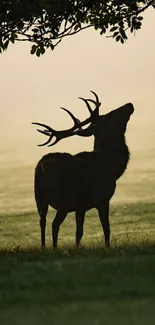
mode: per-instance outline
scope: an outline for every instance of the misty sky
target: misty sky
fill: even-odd
[[[31,44],[21,43],[10,46],[7,52],[0,55],[0,108],[2,141],[1,152],[6,153],[10,151],[16,160],[19,156],[22,161],[31,153],[30,161],[36,159],[49,150],[37,148],[37,144],[44,141],[44,136],[36,133],[35,127],[31,125],[32,120],[52,125],[56,129],[66,128],[72,125],[68,116],[60,109],[60,105],[68,108],[81,119],[87,117],[87,111],[83,103],[78,100],[77,96],[90,97],[89,89],[97,92],[102,103],[101,112],[106,112],[130,101],[135,105],[135,113],[129,122],[128,141],[133,150],[155,148],[155,132],[154,128],[155,116],[155,11],[149,9],[145,16],[142,30],[136,33],[135,37],[130,34],[128,42],[124,45],[116,43],[113,39],[100,36],[98,32],[91,29],[65,39],[53,52],[49,51],[42,57],[38,58],[29,54]],[[49,151],[65,151],[74,152],[85,149],[90,150],[92,146],[92,139],[81,139],[76,138],[63,141]]]

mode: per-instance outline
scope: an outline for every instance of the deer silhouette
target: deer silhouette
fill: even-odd
[[[83,152],[73,155],[66,153],[50,153],[44,156],[38,163],[35,170],[35,198],[38,211],[40,217],[41,239],[41,245],[45,248],[45,239],[46,217],[49,205],[57,210],[56,215],[52,224],[52,230],[53,248],[57,247],[58,234],[60,226],[67,216],[67,213],[75,211],[76,221],[76,245],[79,246],[83,233],[83,229],[84,219],[86,211],[93,208],[97,208],[105,239],[105,247],[110,247],[109,205],[116,188],[116,182],[126,170],[130,155],[126,142],[125,135],[126,127],[131,115],[134,111],[133,105],[128,103],[104,115],[99,115],[99,108],[101,104],[96,93],[92,91],[95,96],[95,100],[78,97],[86,103],[90,116],[81,122],[67,109],[62,107],[70,116],[74,123],[72,128],[65,130],[57,131],[45,124],[33,122],[35,124],[44,127],[44,130],[37,130],[50,138],[41,146],[47,145],[52,146],[62,139],[76,135],[84,137],[94,136],[94,150],[89,152]],[[89,103],[95,104],[95,108],[93,111]],[[55,141],[51,143],[54,137]]]

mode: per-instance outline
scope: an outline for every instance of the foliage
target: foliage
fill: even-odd
[[[127,39],[127,29],[131,32],[141,29],[143,17],[141,15],[146,9],[153,6],[155,9],[155,1],[146,0],[144,1],[126,0],[122,1],[118,0],[113,0],[109,1],[103,0],[35,0],[1,0],[0,7],[0,53],[8,48],[10,42],[14,44],[17,41],[27,41],[32,43],[31,54],[35,54],[39,56],[44,53],[47,48],[53,49],[67,36],[73,35],[85,29],[92,27],[99,31],[101,35],[110,32],[110,35],[118,42],[124,43]]]

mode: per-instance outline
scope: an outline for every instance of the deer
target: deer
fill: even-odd
[[[51,153],[44,155],[38,163],[35,169],[34,186],[35,199],[38,212],[40,218],[41,240],[41,247],[45,249],[45,240],[46,218],[49,205],[56,210],[56,214],[52,224],[52,234],[53,248],[57,248],[58,236],[59,230],[68,213],[75,212],[76,228],[76,246],[78,247],[83,236],[83,228],[86,210],[87,211],[96,207],[104,234],[105,248],[110,248],[110,232],[109,211],[110,201],[115,192],[117,180],[124,174],[130,159],[130,153],[126,141],[125,134],[128,122],[134,111],[134,107],[132,103],[128,103],[103,115],[99,115],[99,107],[102,106],[98,96],[93,90],[92,92],[96,99],[88,99],[79,97],[86,105],[89,112],[90,116],[81,122],[67,109],[62,107],[60,108],[66,111],[73,120],[74,124],[70,129],[62,130],[58,131],[45,124],[35,122],[31,123],[45,128],[36,130],[48,137],[48,141],[38,146],[43,146],[47,145],[49,147],[54,145],[63,139],[73,136],[87,137],[94,136],[94,147],[92,151],[85,151],[74,154],[59,152]],[[92,109],[91,104],[95,105],[95,109]]]

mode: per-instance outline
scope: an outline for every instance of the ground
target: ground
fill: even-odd
[[[74,246],[74,237],[75,229],[74,214],[70,214],[64,223],[60,232],[59,241],[59,249],[55,252],[51,247],[51,223],[54,211],[51,210],[48,216],[47,233],[47,248],[44,252],[40,248],[40,237],[37,213],[33,212],[18,214],[3,214],[0,219],[0,228],[1,232],[0,245],[0,323],[4,325],[49,324],[55,325],[64,324],[87,324],[96,325],[105,323],[111,325],[116,324],[116,318],[118,324],[132,325],[154,324],[155,286],[155,229],[154,225],[155,209],[155,204],[143,203],[124,204],[111,205],[111,214],[112,246],[110,250],[105,250],[103,244],[103,237],[101,227],[95,210],[88,212],[85,225],[85,234],[82,247],[77,250]]]

